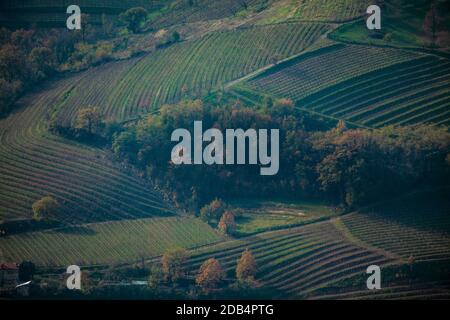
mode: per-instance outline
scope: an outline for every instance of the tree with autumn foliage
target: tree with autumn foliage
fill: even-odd
[[[33,203],[32,208],[32,218],[37,221],[44,220],[48,220],[55,219],[57,216],[60,208],[59,204],[57,200],[51,196],[46,196]]]
[[[218,287],[220,283],[224,280],[225,274],[218,260],[214,258],[210,258],[202,264],[199,270],[198,274],[196,278],[196,284],[205,292],[209,292],[209,291]]]
[[[236,268],[236,276],[239,282],[247,283],[251,283],[254,282],[257,270],[257,266],[256,261],[251,251],[247,248],[242,254],[241,257],[238,262]]]
[[[215,198],[217,199],[214,200],[210,203],[202,208],[200,212],[200,216],[202,220],[209,222],[212,220],[218,220],[224,214],[226,207],[225,203],[219,199]]]
[[[175,282],[184,276],[184,267],[183,269],[184,264],[187,259],[188,255],[187,251],[184,249],[172,249],[165,252],[163,256],[161,262],[162,269],[164,276],[165,280]]]
[[[222,216],[219,222],[218,227],[219,232],[223,234],[232,235],[236,230],[236,225],[235,218],[234,214],[230,211],[226,211]]]
[[[75,128],[78,129],[84,130],[90,134],[94,134],[98,132],[101,124],[101,116],[99,111],[97,107],[87,107],[79,109],[77,116],[75,123]]]

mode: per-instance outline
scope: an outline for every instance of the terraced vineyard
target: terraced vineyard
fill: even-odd
[[[201,263],[211,256],[219,260],[224,270],[232,277],[238,260],[245,247],[251,249],[256,258],[259,269],[257,278],[264,284],[275,288],[281,292],[283,297],[296,297],[305,295],[319,288],[328,286],[335,282],[364,272],[369,265],[374,264],[383,265],[393,263],[395,259],[384,254],[363,248],[352,243],[335,228],[331,222],[325,222],[299,228],[267,233],[237,241],[223,243],[206,250],[198,250],[191,258],[188,265],[189,270],[194,274],[198,269]]]
[[[260,74],[247,82],[244,86],[255,91],[279,97],[287,97],[296,101],[320,90],[341,82],[361,75],[376,70],[398,63],[419,58],[419,54],[410,52],[390,49],[336,44],[332,44],[328,46],[312,52],[307,53]]]
[[[45,195],[53,195],[61,204],[64,210],[64,218],[73,221],[87,221],[142,217],[165,214],[170,211],[157,192],[143,181],[108,161],[104,152],[100,150],[80,145],[57,137],[48,133],[46,121],[54,105],[59,104],[68,89],[84,77],[80,75],[46,85],[45,91],[28,96],[19,102],[24,107],[0,122],[0,216],[2,220],[31,217],[31,204]]]
[[[39,232],[16,235],[0,238],[0,247],[4,257],[10,261],[20,261],[27,260],[32,261],[40,266],[66,266],[74,263],[81,266],[104,264],[115,264],[134,261],[159,255],[169,248],[178,247],[190,248],[217,242],[220,238],[215,231],[206,224],[194,218],[169,217],[171,218],[152,218],[102,223],[97,223]]]
[[[298,106],[306,110],[368,127],[378,127],[394,124],[408,125],[427,122],[442,125],[449,125],[450,109],[450,64],[448,60],[434,56],[426,56],[398,50],[363,47],[352,47],[337,45],[318,50],[321,54],[312,54],[312,57],[300,57],[298,62],[289,62],[286,66],[261,74],[236,90],[237,94],[242,90],[261,92],[278,97],[288,97],[294,100]]]
[[[122,120],[153,110],[163,104],[175,102],[181,98],[183,93],[193,96],[201,96],[209,91],[276,61],[300,52],[311,44],[327,30],[327,26],[319,24],[289,24],[244,28],[233,31],[212,33],[194,41],[186,41],[146,56],[125,62],[115,63],[87,72],[84,81],[70,89],[70,95],[65,102],[59,117],[61,122],[71,121],[80,105],[96,105],[110,118]]]
[[[379,127],[394,124],[408,125],[427,122],[446,125],[450,125],[450,63],[447,59],[443,59],[431,56],[427,56],[369,73],[328,88],[299,101],[298,104],[304,108],[345,120],[371,127]]]
[[[231,17],[235,17],[238,13],[247,9],[254,10],[262,9],[267,6],[264,5],[274,0],[250,0],[246,1],[234,0],[208,1],[210,0],[196,0],[191,2],[179,0],[169,5],[170,8],[166,8],[168,11],[159,17],[154,23],[156,26],[161,27],[168,25],[187,23],[191,23],[201,21],[227,18]]]
[[[406,259],[413,255],[416,261],[443,259],[450,259],[450,221],[448,213],[448,204],[436,203],[432,206],[423,204],[419,205],[409,197],[398,204],[389,208],[377,208],[365,213],[356,213],[341,218],[342,222],[351,234],[369,245],[384,249]],[[408,206],[408,202],[414,203],[414,207]],[[427,194],[416,196],[426,197]]]

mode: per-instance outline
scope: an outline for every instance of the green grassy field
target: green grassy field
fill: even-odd
[[[375,33],[366,28],[365,21],[361,20],[342,26],[332,33],[331,37],[336,40],[340,41],[361,43],[375,45],[383,45],[399,47],[419,48],[431,46],[431,37],[425,33],[423,27],[426,15],[430,8],[430,1],[417,1],[409,4],[399,0],[389,0],[384,2],[382,9],[382,28],[380,32],[381,37],[377,37],[371,36]],[[448,35],[450,28],[449,20],[450,14],[450,9],[443,3],[446,1],[436,1],[441,4],[438,11],[444,22],[438,31],[438,38],[436,44],[440,47],[449,47],[450,43]]]
[[[217,242],[222,238],[206,224],[194,218],[170,217],[168,218],[153,218],[89,224],[52,230],[9,236],[0,238],[0,247],[6,261],[21,261],[25,260],[32,261],[39,266],[67,266],[73,264],[82,266],[107,264],[112,265],[129,262],[136,262],[143,258],[150,258],[163,254],[167,249],[178,248],[191,248]]]
[[[273,3],[271,7],[268,10],[269,12],[266,17],[260,20],[259,23],[274,23],[289,20],[316,21],[327,22],[341,22],[351,20],[361,16],[365,11],[369,4],[369,1],[365,0],[286,0]]]
[[[237,235],[242,236],[248,235],[275,229],[291,227],[302,225],[326,219],[337,214],[331,207],[320,203],[310,202],[267,201],[245,199],[229,204],[234,208],[239,210],[239,214],[236,218],[237,228]]]

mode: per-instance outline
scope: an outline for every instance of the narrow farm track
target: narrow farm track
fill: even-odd
[[[47,129],[46,120],[53,109],[64,101],[64,95],[74,84],[85,80],[85,73],[47,84],[45,90],[26,96],[18,102],[22,107],[5,119],[0,120],[0,199],[2,219],[26,218],[30,216],[32,203],[45,195],[54,195],[65,208],[64,216],[77,222],[126,218],[144,217],[163,214],[170,211],[156,192],[140,179],[123,171],[115,165],[106,160],[107,156],[103,151],[77,144],[50,134]]]

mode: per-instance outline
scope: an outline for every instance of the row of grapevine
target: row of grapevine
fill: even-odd
[[[293,297],[304,296],[317,289],[326,287],[337,281],[364,273],[367,267],[372,264],[384,265],[395,262],[395,259],[382,254],[356,245],[347,240],[330,222],[325,222],[287,230],[267,233],[237,241],[220,244],[214,247],[197,251],[190,259],[187,266],[194,275],[201,263],[209,257],[214,257],[219,260],[229,277],[233,277],[235,266],[243,250],[249,248],[255,256],[258,266],[258,272],[257,279],[266,285],[276,288],[281,292],[283,297]]]
[[[291,24],[284,24],[247,28],[230,31],[211,33],[199,39],[179,43],[163,50],[158,50],[151,54],[125,62],[113,63],[87,72],[85,79],[74,87],[60,114],[60,122],[70,122],[80,105],[96,105],[110,118],[122,120],[153,110],[163,104],[176,102],[185,94],[191,96],[200,96],[233,80],[243,76],[269,64],[300,52],[310,45],[327,30],[327,26],[319,24]]]
[[[287,97],[296,101],[331,86],[375,70],[381,69],[397,63],[419,58],[421,55],[411,52],[392,49],[338,44],[333,44],[324,48],[302,55],[295,59],[271,69],[248,81],[246,85],[253,90],[278,97]]]
[[[449,202],[447,196],[449,190],[445,189],[416,193],[402,197],[384,205],[379,205],[361,212],[351,214],[341,218],[343,224],[350,234],[367,244],[387,250],[400,256],[406,260],[411,256],[417,261],[427,260],[441,260],[445,258],[450,258],[450,219],[448,215]]]
[[[423,216],[421,220],[415,215],[399,212],[397,217],[397,221],[379,214],[372,213],[364,214],[363,213],[353,214],[342,218],[342,221],[352,234],[366,243],[392,252],[406,259],[412,256],[418,261],[427,260],[445,259],[450,258],[450,234],[442,231],[435,231],[445,226],[449,229],[450,221],[443,213],[439,215],[426,215],[426,223]],[[424,226],[429,226],[425,230]]]
[[[60,104],[66,92],[72,86],[74,78],[69,78],[62,81],[56,81],[48,84],[46,90],[23,98],[19,103],[22,107],[7,118],[0,121],[0,216],[2,220],[30,217],[32,203],[44,196],[52,195],[61,203],[64,217],[74,221],[84,221],[101,220],[159,215],[170,211],[157,192],[141,179],[108,160],[105,151],[85,146],[60,138],[49,133],[47,127],[47,120],[56,105]]]
[[[422,300],[431,299],[436,300],[443,299],[447,300],[450,299],[450,283],[443,281],[407,281],[403,280],[394,283],[390,283],[378,290],[367,290],[367,288],[352,289],[346,288],[340,292],[331,292],[324,294],[315,295],[307,298],[314,300],[320,299],[321,300],[380,300]]]
[[[338,118],[373,127],[378,127],[393,124],[413,124],[427,122],[442,124],[448,123],[450,116],[450,64],[449,60],[429,56],[399,64],[360,76],[321,91],[298,102],[302,107]]]
[[[216,242],[221,239],[215,231],[206,224],[194,218],[167,217],[169,218],[152,218],[96,223],[51,230],[9,236],[0,238],[0,244],[4,257],[8,261],[21,261],[25,260],[32,261],[40,266],[65,266],[73,264],[82,265],[116,264],[137,261],[143,258],[148,258],[160,255],[168,249],[179,247],[191,248]]]

